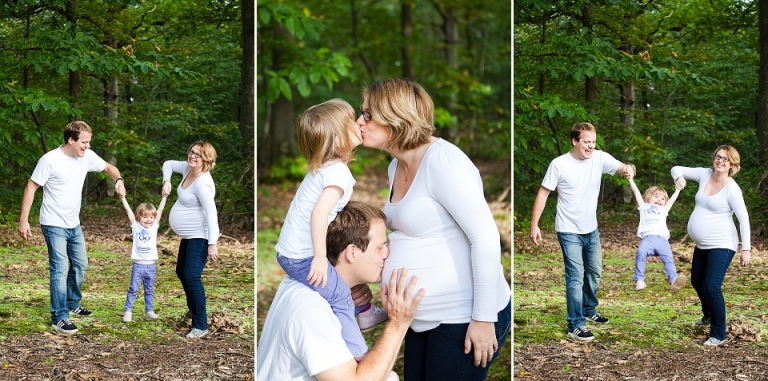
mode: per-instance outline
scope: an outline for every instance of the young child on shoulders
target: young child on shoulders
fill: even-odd
[[[365,306],[355,308],[351,295],[350,286],[343,281],[326,257],[326,237],[328,225],[350,200],[355,181],[347,164],[354,159],[353,151],[362,141],[354,110],[345,100],[333,99],[309,108],[301,115],[297,132],[299,148],[307,161],[309,172],[300,185],[290,206],[276,246],[277,261],[290,277],[303,283],[317,292],[327,300],[342,326],[342,337],[355,358],[360,359],[369,350],[361,333],[388,319],[386,311],[369,303]],[[355,314],[359,317],[356,323]]]
[[[160,318],[154,311],[154,286],[156,278],[156,269],[155,262],[158,258],[157,241],[159,222],[168,196],[164,192],[161,201],[157,209],[151,203],[143,203],[139,205],[134,214],[124,195],[121,199],[131,225],[133,241],[131,258],[133,262],[130,284],[128,290],[124,307],[123,321],[129,323],[132,319],[132,309],[140,287],[143,282],[146,317],[152,319]]]
[[[662,262],[673,294],[677,292],[686,284],[686,276],[677,273],[671,248],[668,241],[670,234],[666,222],[668,213],[684,186],[677,185],[674,194],[670,197],[662,187],[656,186],[649,187],[642,195],[633,180],[633,176],[628,176],[629,183],[638,205],[640,220],[637,235],[642,239],[636,253],[635,275],[634,279],[636,283],[635,289],[639,291],[647,287],[644,276],[646,265],[646,259],[651,256],[658,256]]]

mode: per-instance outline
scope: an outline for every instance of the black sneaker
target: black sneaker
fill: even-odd
[[[81,306],[80,306],[74,310],[72,310],[71,309],[70,314],[74,314],[82,316],[88,316],[92,314],[92,311],[88,310],[85,308]]]
[[[569,336],[574,339],[579,341],[583,341],[585,342],[590,341],[594,339],[594,336],[587,327],[579,327],[568,333]]]
[[[589,317],[585,317],[586,319],[595,323],[603,324],[609,322],[609,319],[599,313],[597,313],[594,315]]]
[[[78,331],[77,327],[73,324],[71,320],[67,319],[63,319],[65,320],[61,320],[55,324],[52,324],[52,328],[58,332],[68,335],[72,335]]]
[[[697,321],[692,324],[692,328],[697,329],[702,329],[710,326],[708,317],[702,317]]]

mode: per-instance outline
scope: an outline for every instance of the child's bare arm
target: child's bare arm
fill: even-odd
[[[123,205],[126,212],[128,216],[129,221],[132,226],[135,221],[135,216],[130,206],[127,201],[126,197],[124,195],[121,199]]]
[[[162,213],[166,204],[167,196],[163,195],[160,203],[158,206],[157,210],[157,214],[156,221],[158,221],[161,219]]]
[[[675,202],[679,195],[682,188],[685,187],[676,186],[676,189],[668,201],[665,206],[667,211],[671,210],[672,206]]]
[[[329,186],[324,189],[311,213],[310,222],[310,231],[314,254],[314,256],[307,279],[309,283],[316,287],[320,286],[325,287],[327,283],[327,268],[326,237],[328,226],[328,218],[333,208],[343,194],[343,190],[337,186]]]
[[[633,179],[634,178],[630,176],[628,179],[629,183],[638,206],[638,207],[642,206],[645,202],[643,199],[642,195],[635,183]]]

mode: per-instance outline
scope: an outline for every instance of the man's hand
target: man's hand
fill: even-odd
[[[31,231],[30,225],[28,221],[20,221],[19,224],[19,229],[18,229],[20,234],[23,239],[27,239],[31,237],[32,236]]]
[[[539,245],[539,243],[543,241],[542,238],[540,229],[536,226],[531,226],[530,231],[530,238],[533,244],[537,246]]]
[[[358,307],[364,306],[371,302],[372,298],[372,292],[367,284],[361,284],[351,288],[351,295],[355,306]]]
[[[126,194],[126,190],[124,185],[124,181],[120,178],[119,180],[115,182],[115,190],[118,196],[121,198],[125,197]]]
[[[495,335],[495,326],[493,322],[487,322],[477,321],[473,319],[470,323],[466,334],[464,348],[467,355],[474,347],[474,367],[480,366],[485,367],[492,359],[495,353],[498,349],[498,342]]]
[[[413,276],[409,284],[407,278],[408,271],[406,267],[401,270],[394,270],[390,278],[389,285],[383,284],[380,291],[380,295],[384,309],[388,312],[389,324],[402,325],[409,326],[415,317],[416,309],[426,291],[422,288],[415,297],[412,297],[416,288],[416,284],[418,280],[418,276]]]

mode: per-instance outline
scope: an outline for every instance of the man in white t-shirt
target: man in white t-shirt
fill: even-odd
[[[406,332],[415,316],[416,308],[424,294],[423,288],[414,299],[416,276],[408,282],[407,270],[394,271],[388,286],[384,285],[380,293],[382,304],[389,314],[389,320],[376,344],[358,364],[341,336],[341,324],[325,299],[316,292],[287,276],[280,284],[265,321],[257,350],[257,379],[261,381],[300,380],[356,380],[381,379],[398,380],[397,375],[391,371]],[[358,202],[350,202],[329,225],[326,246],[329,260],[346,284],[355,285],[380,282],[384,260],[389,256],[385,223],[387,218],[378,208]],[[368,289],[367,300],[371,297]]]
[[[534,203],[529,237],[536,246],[543,240],[538,224],[546,203],[548,196],[553,190],[557,190],[558,196],[555,229],[563,254],[565,271],[568,335],[574,339],[580,341],[590,341],[595,337],[586,326],[586,321],[602,324],[609,320],[597,311],[598,302],[597,295],[602,269],[602,258],[596,213],[602,175],[620,173],[626,175],[634,175],[633,166],[623,164],[604,151],[596,150],[596,129],[591,123],[576,123],[571,130],[573,148],[569,152],[554,159],[550,164]]]
[[[92,313],[80,304],[82,297],[80,288],[84,278],[88,261],[84,237],[81,229],[79,217],[84,182],[88,172],[106,172],[115,182],[115,189],[118,196],[125,196],[125,188],[118,169],[105,161],[89,149],[93,131],[85,122],[75,121],[67,125],[64,132],[64,144],[45,154],[40,158],[26,187],[22,200],[19,224],[19,233],[23,239],[31,237],[31,229],[28,220],[35,193],[39,187],[43,186],[43,199],[39,218],[42,232],[48,248],[50,273],[50,291],[52,328],[58,332],[71,335],[77,332],[77,328],[69,318],[70,313],[86,317]]]

